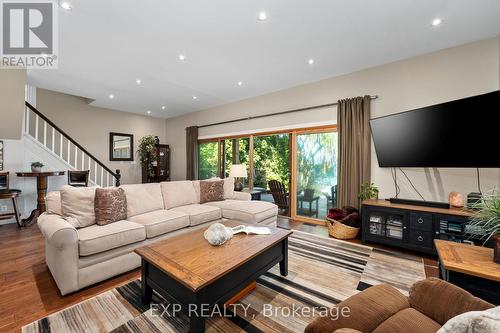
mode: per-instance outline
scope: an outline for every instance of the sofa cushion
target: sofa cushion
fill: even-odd
[[[465,312],[472,311],[479,311],[488,309],[493,307],[493,305],[478,298],[461,288],[438,278],[428,278],[414,283],[409,292],[409,301],[411,306],[442,325],[452,318]],[[453,299],[453,302],[448,301]]]
[[[199,196],[196,192],[195,188],[192,181],[173,181],[171,182],[164,182],[160,183],[161,187],[161,191],[163,196],[164,206],[165,209],[170,209],[176,207],[188,205],[195,204],[199,202]]]
[[[222,179],[217,181],[200,181],[200,203],[203,203],[216,201],[220,201],[224,200],[224,190],[223,186],[224,182]]]
[[[305,329],[304,333],[330,333],[342,328],[351,328],[366,333],[374,331],[378,326],[403,309],[409,308],[409,304],[407,298],[395,288],[386,284],[380,284],[369,288],[361,292],[350,297],[336,305],[336,311],[328,311],[327,316],[319,316],[312,321]],[[349,316],[340,315],[343,309],[349,309]],[[396,331],[387,331],[391,333]]]
[[[94,225],[84,228],[78,229],[79,243],[79,256],[86,256],[102,252],[125,245],[141,241],[146,239],[146,231],[143,225],[129,221],[121,220],[104,226]]]
[[[95,224],[94,201],[96,187],[74,187],[66,185],[60,189],[62,213],[63,213],[63,218],[76,228],[83,228]]]
[[[123,188],[109,187],[107,188],[97,188],[95,194],[94,210],[95,212],[96,224],[100,225],[104,225],[126,219],[127,217],[127,203],[125,193]]]
[[[173,208],[172,210],[177,212],[181,212],[189,215],[190,225],[193,226],[201,224],[207,222],[217,220],[222,218],[222,213],[220,208],[205,205],[195,204],[190,204],[192,205],[187,205]]]
[[[274,204],[263,201],[252,201],[230,200],[223,201],[206,203],[203,205],[218,207],[222,209],[222,214],[224,218],[238,220],[249,223],[258,223],[270,217],[277,216],[278,212],[278,207]]]
[[[164,208],[163,205],[162,195],[159,183],[149,183],[147,184],[139,184],[123,185],[119,186],[125,191],[127,202],[127,216],[130,217],[141,214],[157,210],[160,210]]]
[[[45,198],[46,208],[46,212],[49,214],[54,214],[62,216],[64,214],[62,213],[61,198],[60,191],[52,191],[47,194]]]
[[[441,325],[413,308],[408,308],[398,312],[380,324],[372,333],[390,333],[394,332],[417,333],[436,333],[441,327]]]
[[[189,226],[189,216],[184,213],[171,210],[158,210],[134,216],[128,219],[133,222],[140,224],[144,226],[146,230],[146,237],[151,238],[173,231]]]

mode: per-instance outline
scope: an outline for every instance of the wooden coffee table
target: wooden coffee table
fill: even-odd
[[[270,227],[272,235],[252,235],[238,234],[221,246],[212,246],[204,239],[203,234],[207,227],[198,229],[134,250],[142,259],[142,302],[147,305],[151,302],[153,289],[161,295],[174,298],[190,318],[190,332],[205,332],[205,320],[215,306],[221,306],[235,295],[252,283],[261,275],[278,263],[280,267],[280,274],[284,276],[288,275],[288,237],[292,232],[288,230]],[[225,221],[225,225],[231,227],[242,225],[250,225],[237,221]]]

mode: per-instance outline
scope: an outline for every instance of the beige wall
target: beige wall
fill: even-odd
[[[79,97],[42,89],[37,89],[37,109],[45,115],[97,158],[112,170],[121,169],[122,183],[141,183],[141,169],[136,153],[139,139],[145,135],[150,134],[159,136],[161,143],[165,142],[166,129],[165,120],[91,106],[87,104],[86,99]],[[110,162],[109,157],[109,132],[129,133],[134,135],[134,162]]]
[[[26,70],[22,69],[0,69],[0,139],[20,139],[22,134],[22,125],[25,93],[26,75]]]
[[[500,39],[497,37],[373,68],[245,100],[167,120],[166,142],[172,146],[172,176],[174,180],[185,179],[185,127],[249,116],[333,102],[341,98],[351,97],[364,94],[379,95],[379,99],[372,101],[372,117],[376,117],[455,99],[492,91],[499,89]],[[406,169],[409,175],[427,200],[436,200],[447,201],[447,195],[451,190],[466,193],[476,190],[474,169]],[[336,123],[336,107],[319,110],[310,111],[200,129],[200,137],[206,137],[263,130],[274,128],[301,126],[305,124]],[[394,189],[389,169],[380,169],[373,148],[372,179],[380,188],[382,197],[393,197]],[[500,169],[495,169],[482,169],[483,190],[500,184]],[[401,197],[418,198],[404,178],[400,179]]]

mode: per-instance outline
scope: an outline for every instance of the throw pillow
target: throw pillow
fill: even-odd
[[[61,201],[61,205],[63,216],[63,218],[76,228],[83,228],[95,224],[94,202],[96,187],[74,187],[66,185],[60,189]]]
[[[224,186],[223,188],[224,181],[222,180],[215,181],[211,180],[205,181],[200,181],[200,203],[202,204],[208,202],[216,201],[220,201],[224,200]]]
[[[497,307],[483,311],[475,311],[467,312],[452,318],[441,327],[437,333],[497,333],[500,326],[500,306]]]
[[[46,208],[47,213],[50,214],[63,215],[62,211],[61,202],[61,195],[59,191],[52,191],[47,194],[45,198]]]
[[[96,224],[101,225],[106,225],[118,221],[127,219],[127,204],[125,192],[122,188],[97,188],[95,195],[95,212]]]

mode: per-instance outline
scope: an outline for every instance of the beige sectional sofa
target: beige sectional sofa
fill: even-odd
[[[243,222],[271,224],[276,222],[278,211],[277,205],[261,201],[250,201],[250,194],[232,191],[234,182],[226,179],[224,183],[224,201],[211,202],[200,204],[199,181],[187,181],[126,185],[122,185],[127,199],[127,219],[102,226],[95,224],[78,229],[63,218],[60,196],[56,193],[49,193],[47,200],[47,211],[38,218],[38,225],[45,238],[46,254],[46,262],[62,295],[67,294],[101,281],[136,268],[140,266],[140,258],[133,252],[135,248],[174,236],[196,228],[206,228],[210,223],[223,221],[227,219],[239,220]]]

